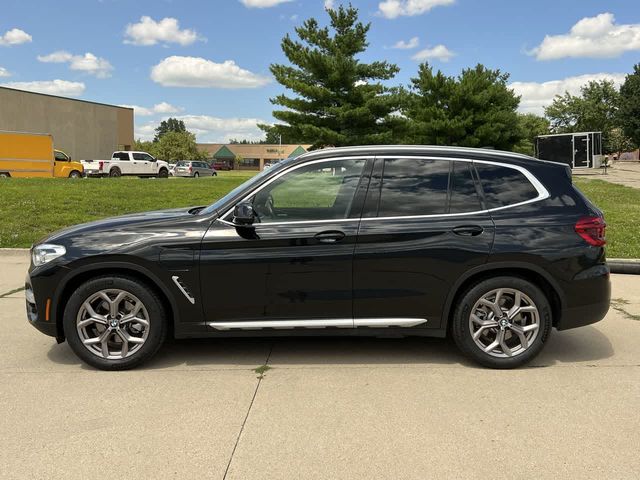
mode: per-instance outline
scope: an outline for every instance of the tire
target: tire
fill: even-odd
[[[121,172],[119,168],[115,167],[109,171],[109,177],[113,178],[117,178],[121,176]]]
[[[6,172],[0,172],[0,178],[10,178],[10,174]]]
[[[552,326],[552,316],[550,304],[546,296],[537,286],[522,278],[509,276],[501,276],[484,280],[471,286],[464,292],[455,308],[452,321],[452,336],[459,349],[469,358],[486,367],[500,369],[516,368],[527,363],[539,354],[549,337]],[[519,292],[519,304],[522,309],[516,313],[516,299]],[[499,309],[502,315],[494,320]]]
[[[168,178],[169,174],[168,170],[167,170],[163,168],[159,170],[158,175],[159,178]]]
[[[217,172],[215,170],[212,175],[213,176],[217,176]]]
[[[69,174],[69,178],[75,179],[80,178],[82,176],[80,172],[76,170],[74,170]]]
[[[152,358],[164,342],[167,334],[167,315],[160,298],[149,286],[132,277],[116,275],[106,275],[89,280],[76,289],[66,304],[63,319],[63,327],[66,338],[75,354],[86,363],[100,370],[124,370],[133,368]],[[87,304],[92,309],[99,321],[91,321]],[[124,322],[128,315],[133,313],[140,323],[131,320]],[[111,315],[113,307],[119,313],[115,320]],[[132,341],[126,341],[127,345],[124,349],[125,338]],[[105,298],[111,299],[108,304]],[[136,310],[137,305],[143,306]],[[87,341],[91,344],[86,344],[82,341]]]
[[[198,178],[199,177],[199,173],[197,172],[195,172],[193,176],[194,178]]]

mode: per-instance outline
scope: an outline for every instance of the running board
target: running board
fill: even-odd
[[[406,328],[428,323],[426,319],[406,318],[374,318],[362,319],[358,319],[337,319],[303,320],[247,321],[221,322],[209,322],[207,325],[217,330],[248,330],[271,329],[291,329],[295,328],[316,329],[332,327],[343,328],[369,327],[374,328],[401,327]]]

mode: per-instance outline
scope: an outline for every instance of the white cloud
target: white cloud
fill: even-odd
[[[141,116],[150,116],[156,114],[168,114],[177,113],[183,111],[183,108],[174,106],[166,102],[163,102],[156,104],[152,107],[145,107],[137,105],[131,105],[125,104],[119,105],[123,107],[133,108],[136,115]]]
[[[324,0],[324,8],[327,9],[332,9],[332,11],[335,7],[335,0]]]
[[[435,7],[452,5],[456,0],[386,0],[379,3],[378,7],[379,11],[378,13],[387,18],[392,19],[402,16],[411,16],[420,15],[426,13]]]
[[[412,37],[411,39],[407,41],[401,40],[395,43],[391,48],[396,49],[402,49],[404,50],[417,48],[419,44],[419,38],[417,37]]]
[[[20,29],[14,28],[7,31],[4,35],[0,35],[0,46],[9,46],[32,42],[32,36]]]
[[[3,86],[23,90],[54,95],[74,97],[81,96],[84,92],[85,88],[85,84],[81,82],[75,82],[57,79],[49,81],[14,82],[8,82],[1,85]]]
[[[176,43],[183,46],[189,45],[200,39],[204,40],[195,30],[185,29],[181,30],[177,19],[169,17],[164,18],[158,22],[147,16],[142,16],[139,23],[129,24],[126,26],[124,43],[142,46],[148,46],[160,43],[168,44],[171,43]]]
[[[626,74],[621,73],[598,73],[569,77],[564,79],[544,82],[514,82],[509,85],[515,92],[516,94],[521,96],[520,111],[527,113],[544,114],[544,107],[550,105],[556,95],[562,95],[567,91],[571,94],[576,95],[580,93],[580,88],[591,81],[609,80],[614,82],[618,87],[624,82]]]
[[[205,143],[224,143],[234,138],[238,139],[259,140],[264,138],[264,132],[257,127],[257,123],[265,123],[264,121],[256,118],[223,118],[204,115],[183,115],[174,117],[184,121],[187,130],[195,134],[198,142]],[[158,122],[149,122],[142,125],[137,125],[135,131],[135,137],[145,140],[149,140],[153,139]]]
[[[171,56],[164,59],[151,69],[151,80],[164,86],[181,87],[222,88],[254,88],[262,86],[270,82],[270,78],[253,73],[240,67],[233,60],[228,60],[221,63],[216,63],[210,60],[198,57]]]
[[[429,60],[439,60],[443,62],[447,62],[456,54],[443,45],[440,44],[433,47],[426,48],[417,52],[416,54],[411,57],[414,60],[422,62]]]
[[[533,55],[539,60],[554,60],[568,57],[599,58],[610,58],[617,57],[628,51],[640,51],[640,24],[633,24],[619,25],[615,23],[615,16],[611,13],[603,13],[593,17],[586,17],[577,22],[567,34],[555,35],[547,35],[539,46],[528,52]]]
[[[240,0],[242,4],[249,8],[268,8],[276,6],[282,3],[289,2],[293,0]]]
[[[11,75],[11,73],[9,71],[2,67],[0,67],[0,78],[3,77],[10,77]]]
[[[74,55],[66,51],[57,51],[47,55],[36,57],[40,62],[49,63],[69,63],[69,68],[73,70],[80,71],[101,78],[105,78],[110,77],[113,66],[105,59],[88,52],[83,55]]]

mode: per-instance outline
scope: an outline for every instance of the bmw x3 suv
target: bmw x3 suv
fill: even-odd
[[[605,225],[602,213],[573,186],[568,166],[511,153],[477,149],[438,147],[378,146],[319,150],[284,161],[258,174],[211,205],[127,215],[75,226],[53,234],[34,245],[26,285],[27,320],[40,331],[68,344],[83,361],[99,369],[114,370],[131,368],[153,357],[169,334],[175,338],[290,335],[451,336],[463,353],[483,366],[508,369],[525,364],[542,350],[553,328],[564,330],[598,322],[608,312],[610,296],[609,270],[605,260]]]

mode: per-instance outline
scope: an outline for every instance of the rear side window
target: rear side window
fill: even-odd
[[[385,159],[378,212],[378,217],[425,215],[443,214],[447,212],[447,195],[450,165],[448,160],[413,159]]]
[[[450,184],[451,193],[450,194],[450,202],[449,213],[462,213],[475,212],[481,210],[481,204],[472,174],[470,162],[453,161]]]
[[[475,165],[479,175],[481,184],[484,191],[484,197],[487,208],[489,209],[512,205],[534,199],[538,196],[538,191],[531,183],[524,174],[515,169],[497,165],[485,164],[476,162]]]
[[[113,158],[123,161],[128,161],[129,159],[129,154],[125,152],[117,152],[113,154]]]

